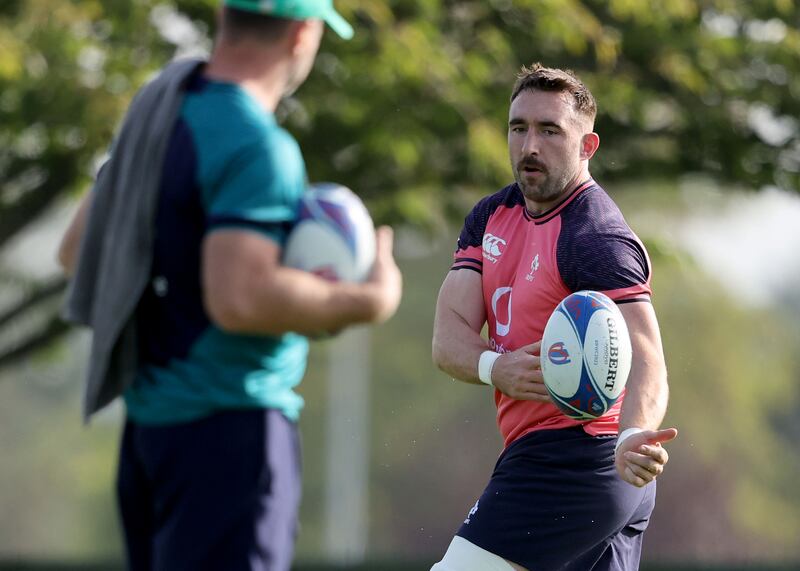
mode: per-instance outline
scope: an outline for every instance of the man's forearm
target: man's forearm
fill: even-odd
[[[280,265],[280,247],[274,242],[254,232],[231,229],[221,229],[207,235],[203,248],[203,291],[205,308],[213,323],[231,333],[276,335],[291,331],[307,335],[316,335],[335,332],[351,324],[384,321],[394,313],[400,300],[403,280],[391,254],[391,232],[387,229],[379,229],[375,260],[370,278],[364,283],[331,282],[310,273]]]
[[[378,320],[380,311],[380,292],[370,290],[372,284],[332,283],[308,273],[288,268],[278,268],[268,281],[270,287],[258,288],[259,280],[254,280],[250,291],[230,295],[223,307],[214,311],[212,316],[219,326],[230,331],[247,334],[279,334],[290,331],[310,335],[334,332],[353,324]]]
[[[620,307],[626,320],[630,334],[633,351],[633,358],[620,418],[620,431],[634,427],[649,430],[657,430],[666,414],[669,393],[667,379],[667,372],[661,340],[655,313],[651,305],[643,302],[627,304]]]
[[[478,374],[478,369],[477,365],[481,354],[488,349],[487,342],[462,319],[456,315],[438,315],[435,321],[432,346],[432,357],[435,365],[444,372],[461,381],[476,384],[481,384]]]
[[[452,338],[444,342],[434,342],[432,355],[434,363],[439,369],[458,380],[474,384],[483,384],[478,375],[478,364],[481,354],[488,349],[486,343],[479,335],[469,341],[459,342]]]
[[[666,412],[669,394],[665,370],[636,371],[643,366],[634,365],[627,386],[620,418],[620,432],[628,428],[634,427],[649,430],[655,430],[659,428]]]
[[[468,383],[481,384],[478,374],[478,363],[481,354],[489,348],[485,339],[479,333],[487,321],[482,292],[482,279],[480,275],[470,271],[450,271],[446,277],[438,296],[434,321],[432,345],[432,358],[437,367],[454,378]]]

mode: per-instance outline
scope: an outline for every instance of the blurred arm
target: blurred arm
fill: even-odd
[[[660,444],[677,437],[677,431],[673,428],[658,430],[667,409],[668,393],[667,374],[660,333],[654,309],[649,302],[623,303],[619,307],[626,321],[631,339],[633,359],[621,413],[619,430],[620,434],[628,428],[639,428],[645,431],[629,437],[619,447],[616,458],[618,470],[623,479],[636,486],[643,486],[662,472],[669,456]]]
[[[280,262],[280,247],[274,242],[254,232],[232,229],[217,230],[208,235],[203,244],[203,266],[202,275],[205,307],[209,317],[221,328],[229,332],[259,334],[279,334],[290,331],[311,335],[336,331],[356,323],[385,321],[396,311],[401,295],[401,276],[393,258],[391,229],[385,227],[378,230],[376,259],[370,279],[363,283],[331,282],[307,272],[282,266]]]
[[[92,200],[93,193],[89,192],[83,198],[66,231],[63,236],[58,250],[57,257],[58,262],[68,277],[73,274],[79,253],[81,241]]]

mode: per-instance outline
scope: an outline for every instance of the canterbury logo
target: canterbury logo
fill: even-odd
[[[496,258],[502,255],[503,251],[500,247],[505,247],[507,243],[504,239],[490,234],[484,234],[482,246],[484,255],[492,261],[496,261]]]

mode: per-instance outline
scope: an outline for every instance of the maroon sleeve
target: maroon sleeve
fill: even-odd
[[[628,226],[618,208],[602,190],[598,188],[586,192],[581,198],[584,203],[580,208],[576,207],[562,213],[562,228],[557,247],[558,268],[565,285],[572,291],[588,290],[601,291],[616,301],[641,297],[646,300],[650,294],[651,267],[643,244]]]
[[[515,191],[515,184],[512,184],[493,194],[484,198],[476,204],[467,216],[458,239],[457,246],[453,256],[455,260],[450,270],[468,269],[482,274],[483,256],[483,242],[485,230],[489,219],[501,204],[508,206],[515,204],[521,200],[519,193]]]

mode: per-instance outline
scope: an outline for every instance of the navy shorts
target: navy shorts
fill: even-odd
[[[655,503],[655,481],[640,489],[624,482],[618,475],[614,466],[615,437],[591,437],[579,427],[565,429],[535,431],[512,443],[500,456],[488,485],[456,534],[493,553],[533,571],[635,571],[639,565],[642,537]]]
[[[132,571],[224,570],[229,571],[287,571],[291,566],[297,526],[297,514],[301,492],[299,439],[296,426],[278,411],[258,409],[222,412],[194,422],[165,426],[148,426],[127,422],[121,444],[118,479],[118,499],[126,541],[128,568]]]

